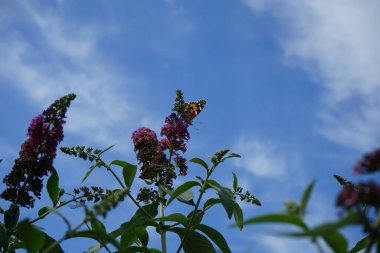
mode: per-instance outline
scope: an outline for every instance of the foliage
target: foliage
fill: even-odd
[[[19,249],[24,249],[29,253],[41,252],[62,253],[61,242],[75,238],[89,238],[95,240],[95,244],[89,246],[87,253],[94,253],[102,251],[124,253],[130,252],[167,253],[166,233],[174,233],[180,238],[176,252],[195,253],[232,252],[227,241],[221,233],[203,222],[203,218],[212,207],[223,207],[229,220],[234,216],[235,226],[242,230],[244,226],[262,223],[275,223],[288,225],[297,228],[287,232],[277,233],[281,236],[306,237],[322,252],[321,239],[336,253],[370,251],[374,248],[380,253],[380,186],[374,181],[355,183],[337,175],[333,175],[343,187],[337,198],[337,205],[342,211],[342,216],[334,222],[325,223],[315,227],[309,226],[305,220],[308,206],[316,181],[310,182],[299,201],[285,201],[285,212],[267,214],[246,219],[238,202],[244,201],[261,207],[261,202],[254,195],[240,187],[236,174],[232,173],[232,188],[222,185],[212,177],[221,163],[231,158],[241,158],[226,148],[218,151],[206,161],[197,157],[188,160],[185,156],[190,135],[189,129],[197,115],[204,109],[207,101],[185,102],[181,90],[177,94],[171,114],[167,117],[159,135],[147,127],[141,127],[131,134],[138,165],[119,159],[107,162],[102,156],[114,146],[103,149],[82,146],[60,147],[61,153],[88,161],[90,166],[83,176],[82,184],[97,170],[103,169],[110,173],[119,185],[117,189],[105,189],[100,186],[82,186],[72,189],[62,189],[58,169],[53,166],[58,144],[63,140],[63,126],[68,108],[76,96],[72,93],[57,100],[42,113],[33,119],[28,129],[27,140],[22,144],[20,153],[8,175],[4,177],[5,190],[0,194],[1,198],[10,202],[9,207],[0,209],[3,219],[0,223],[0,252],[14,253]],[[101,222],[100,217],[104,219],[123,201],[130,201],[138,208],[129,220],[121,221],[117,229],[111,231]],[[354,167],[355,174],[372,174],[380,171],[380,149],[365,155]],[[62,238],[55,239],[39,225],[39,221],[46,218],[52,214],[58,215],[67,226]],[[43,179],[49,175],[45,185],[51,204],[38,210],[34,219],[19,219],[24,208],[34,208],[35,201],[39,199],[44,186]],[[349,225],[361,226],[366,235],[350,249],[347,240],[340,230]],[[60,210],[67,205],[77,208],[82,214],[82,221],[74,227]],[[184,176],[195,166],[201,167],[203,173],[175,188],[172,183],[179,177]],[[174,211],[180,205],[189,205],[192,210],[188,213],[165,213],[170,204],[174,206]],[[149,240],[151,233],[158,233],[161,239],[161,249],[152,248]],[[137,193],[132,192],[132,187],[138,178],[144,185]],[[215,192],[212,198],[204,199],[207,191]]]
[[[315,180],[309,185],[304,192],[300,202],[292,201],[285,202],[286,212],[265,215],[251,218],[244,221],[244,225],[251,225],[261,223],[271,223],[286,224],[294,226],[298,228],[299,232],[284,232],[278,233],[282,236],[288,236],[297,238],[302,237],[308,237],[316,246],[319,252],[323,252],[320,242],[322,239],[329,247],[331,252],[340,253],[354,253],[363,250],[370,252],[372,248],[376,248],[376,252],[380,252],[380,187],[373,181],[363,182],[356,184],[338,175],[334,175],[335,178],[342,187],[341,191],[338,195],[336,203],[338,207],[342,208],[341,217],[336,222],[325,223],[315,227],[308,226],[304,220],[308,203],[315,184]],[[362,174],[380,172],[380,153],[378,149],[371,153],[364,156],[363,160],[359,162],[354,168],[354,172]],[[350,249],[348,247],[348,242],[345,236],[338,230],[351,225],[361,226],[366,236],[360,240]]]
[[[195,118],[205,107],[206,101],[184,102],[182,91],[177,91],[173,112],[166,118],[160,134],[161,139],[149,128],[141,127],[132,134],[138,165],[121,160],[105,161],[102,155],[114,146],[102,150],[84,146],[60,147],[62,153],[90,162],[90,167],[85,173],[81,183],[85,182],[95,170],[104,169],[112,175],[120,186],[116,189],[105,189],[100,186],[83,186],[69,190],[60,188],[59,170],[52,166],[57,146],[63,139],[63,127],[66,112],[75,95],[69,94],[56,101],[44,112],[33,119],[28,129],[28,138],[21,148],[20,156],[10,172],[4,179],[6,188],[0,196],[5,200],[10,201],[10,206],[3,212],[3,222],[0,222],[0,252],[14,253],[18,249],[25,249],[28,253],[42,252],[63,253],[60,243],[75,238],[89,238],[98,242],[89,247],[88,253],[100,252],[102,249],[108,252],[167,252],[166,241],[166,233],[173,233],[179,236],[178,252],[216,252],[231,253],[227,241],[220,232],[202,222],[203,218],[209,210],[220,202],[230,220],[233,215],[238,228],[243,229],[243,213],[238,200],[260,205],[260,201],[247,191],[243,194],[243,189],[237,186],[237,176],[233,174],[233,189],[223,186],[211,177],[218,166],[227,159],[241,156],[222,149],[215,153],[208,162],[200,158],[195,158],[188,160],[184,157],[190,137],[189,129]],[[130,201],[137,207],[137,211],[127,221],[120,221],[120,227],[110,232],[98,217],[105,218],[122,201]],[[55,239],[38,226],[39,221],[55,213],[61,217],[67,226],[63,238]],[[44,177],[49,175],[45,187],[52,204],[36,211],[37,218],[32,219],[19,219],[23,207],[33,208],[36,200],[40,198]],[[69,204],[83,211],[83,220],[74,227],[60,210]],[[186,176],[188,170],[195,166],[201,166],[205,173],[185,182],[177,188],[173,188],[173,182],[180,176]],[[175,213],[168,214],[164,211],[170,205],[183,205],[192,205],[192,210],[189,214]],[[149,246],[149,231],[154,231],[161,236],[161,249],[156,249]],[[131,191],[137,173],[145,185],[136,195]],[[215,197],[204,200],[206,191],[215,191]],[[192,189],[197,189],[198,194],[193,193]],[[151,226],[155,230],[147,230]]]

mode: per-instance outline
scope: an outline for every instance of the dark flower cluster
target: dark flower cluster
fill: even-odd
[[[146,204],[153,202],[158,199],[159,196],[158,191],[157,191],[152,188],[148,188],[145,187],[141,188],[138,194],[136,199],[140,202],[144,202]]]
[[[371,206],[376,208],[376,209],[380,207],[380,187],[375,182],[371,181],[370,182],[360,183],[355,185],[351,184],[344,187],[340,193],[337,199],[337,205],[346,208],[358,207],[363,206]]]
[[[363,159],[358,162],[354,168],[354,173],[359,174],[372,173],[378,171],[380,171],[380,148],[379,148],[370,153],[364,155]]]
[[[85,186],[83,186],[79,188],[75,188],[73,191],[74,195],[71,195],[76,198],[78,198],[79,197],[76,196],[80,194],[79,199],[80,198],[79,202],[82,206],[87,201],[94,201],[95,204],[104,198],[109,194],[112,192],[108,189],[104,189],[100,187],[94,186],[89,187]]]
[[[239,187],[237,187],[236,190],[233,191],[234,198],[239,197],[240,199],[240,201],[244,201],[248,203],[251,203],[258,206],[261,206],[261,202],[253,195],[248,191],[247,190],[244,194],[243,192],[243,188]]]
[[[154,182],[156,185],[164,187],[166,189],[172,189],[173,181],[177,176],[174,170],[175,166],[179,168],[179,172],[178,175],[183,176],[187,174],[187,160],[182,156],[187,150],[186,144],[190,138],[188,128],[191,123],[188,118],[182,115],[183,108],[186,104],[183,99],[182,91],[177,91],[177,98],[176,98],[173,111],[175,112],[166,117],[165,123],[161,129],[161,134],[162,139],[158,140],[156,133],[150,129],[145,127],[141,127],[133,133],[132,138],[134,145],[134,149],[136,153],[138,161],[141,166],[141,173],[140,178]],[[157,194],[152,189],[142,188],[139,194],[141,201],[152,200]]]
[[[157,177],[157,174],[162,175],[166,166],[168,165],[168,161],[165,154],[160,148],[160,143],[157,138],[156,133],[152,130],[145,127],[141,127],[133,133],[132,138],[134,145],[134,149],[136,153],[138,161],[141,166],[141,173],[140,178],[147,180],[155,181]]]
[[[173,159],[180,171],[179,175],[183,176],[187,174],[187,170],[186,159],[181,156],[179,152],[185,153],[187,151],[186,142],[190,139],[190,135],[188,131],[189,124],[186,119],[185,119],[177,115],[173,113],[165,119],[165,123],[161,130],[161,136],[164,137],[160,142],[159,150],[162,151],[168,150],[169,154]]]
[[[86,148],[85,146],[76,146],[74,147],[60,147],[60,150],[64,153],[68,155],[69,155],[81,158],[81,159],[86,160],[88,159],[91,163],[92,162],[99,159],[99,155],[101,154],[102,150],[89,147]]]
[[[373,238],[379,238],[380,234],[378,223],[378,218],[380,207],[380,185],[373,180],[365,182],[354,183],[336,175],[333,175],[343,187],[336,200],[336,205],[346,210],[353,210],[361,214],[363,219],[364,231],[369,232]],[[372,152],[365,155],[362,160],[358,162],[354,168],[354,174],[362,174],[380,171],[380,148]]]
[[[10,201],[15,205],[26,207],[33,207],[35,199],[29,194],[31,193],[39,199],[43,185],[43,177],[54,171],[53,161],[56,156],[56,150],[58,145],[63,139],[63,127],[65,115],[71,101],[76,98],[74,94],[69,94],[57,100],[40,115],[36,116],[31,122],[27,133],[28,139],[22,144],[18,159],[16,159],[13,167],[10,173],[3,180],[7,187],[4,192],[0,195],[3,199]]]

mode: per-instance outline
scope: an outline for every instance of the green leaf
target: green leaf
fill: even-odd
[[[242,157],[238,154],[234,153],[230,153],[230,154],[226,156],[221,159],[220,163],[225,161],[227,159],[235,157],[240,158]]]
[[[45,239],[45,234],[34,226],[30,224],[29,220],[24,220],[19,223],[17,227],[17,234],[18,238],[22,241],[28,253],[36,253],[40,250],[44,243]]]
[[[19,217],[20,213],[19,208],[18,206],[11,205],[8,210],[7,209],[4,213],[4,223],[6,228],[9,229],[14,228],[17,224]]]
[[[98,155],[99,156],[106,152],[115,146],[115,145],[116,144],[112,145],[101,151]]]
[[[252,218],[245,220],[244,223],[245,225],[249,224],[264,223],[284,223],[294,225],[299,227],[303,229],[303,230],[307,230],[307,226],[298,216],[286,214],[268,214],[270,215],[265,215]]]
[[[315,180],[311,182],[306,189],[301,199],[300,207],[301,211],[301,214],[304,215],[306,210],[307,205],[310,198],[312,192],[316,182]]]
[[[206,201],[205,202],[203,206],[203,209],[204,211],[210,207],[216,204],[221,203],[221,200],[218,198],[211,198]]]
[[[331,232],[331,233],[323,235],[322,237],[330,248],[332,249],[334,253],[347,253],[348,249],[348,245],[347,241],[343,235],[341,233],[337,232]]]
[[[149,240],[149,236],[147,231],[145,227],[138,227],[134,229],[136,235],[139,240],[142,244],[142,245],[146,247],[148,244]]]
[[[96,231],[100,231],[104,233],[106,233],[106,229],[103,223],[97,219],[95,218],[93,220],[92,218],[90,222],[91,226],[91,229]]]
[[[73,233],[68,234],[66,238],[66,239],[77,238],[90,238],[95,240],[98,241],[100,240],[105,243],[110,243],[116,248],[119,250],[121,250],[120,244],[110,235],[107,234],[101,231],[91,230],[84,230],[82,231],[77,231]]]
[[[201,210],[197,210],[195,214],[195,216],[193,220],[192,226],[194,226],[201,223],[204,215],[204,212]],[[190,225],[191,217],[193,216],[194,212],[195,211],[191,211],[187,217],[187,222],[186,226],[189,226]]]
[[[356,243],[356,245],[347,253],[356,253],[360,251],[361,250],[365,249],[368,245],[370,241],[370,236],[366,236]]]
[[[125,230],[123,234],[121,236],[120,242],[122,249],[124,249],[130,246],[137,241],[137,236],[134,230],[134,227],[132,226],[128,226]]]
[[[235,203],[233,212],[235,221],[237,227],[241,230],[243,229],[244,222],[243,221],[243,214],[242,210],[239,205],[238,203]]]
[[[135,177],[137,169],[137,166],[128,163],[128,165],[124,167],[123,168],[122,174],[123,174],[124,181],[127,187],[131,187]]]
[[[130,246],[134,243],[141,242],[143,246],[147,246],[147,245],[149,241],[149,236],[147,232],[145,227],[135,227],[131,225],[125,229],[125,230],[121,237],[120,241],[121,247],[125,249],[126,248]]]
[[[215,184],[210,184],[210,182],[208,180],[209,185],[216,190],[218,194],[222,204],[225,209],[227,213],[228,218],[231,219],[233,212],[235,203],[236,203],[232,192],[229,188],[216,186]]]
[[[5,225],[2,223],[0,223],[0,252],[7,252],[8,249],[9,239]]]
[[[202,232],[214,242],[222,252],[223,253],[231,253],[231,251],[228,245],[228,244],[222,234],[220,233],[216,230],[208,226],[203,224],[200,224],[196,226],[196,229],[201,231]]]
[[[186,204],[193,206],[195,206],[194,199],[193,201],[194,196],[191,190],[186,190],[186,191],[182,193],[178,196],[176,197],[178,201],[179,201]],[[163,189],[169,196],[173,195],[173,192],[175,191],[164,189]]]
[[[309,229],[308,230],[301,233],[288,233],[284,235],[286,235],[296,237],[308,237],[323,236],[336,232],[337,229],[344,227],[349,225],[360,224],[364,221],[363,220],[362,216],[358,213],[351,213],[344,217],[339,220],[340,221],[330,223],[326,223],[316,227]]]
[[[45,240],[43,245],[41,249],[40,248],[40,252],[42,252],[50,247],[49,253],[64,253],[64,252],[61,247],[57,242],[57,241],[45,233],[43,233],[45,236]],[[51,246],[53,248],[50,248]]]
[[[206,237],[201,234],[194,231],[190,231],[187,235],[184,241],[183,245],[183,249],[185,253],[216,253],[216,251],[212,244]],[[182,239],[184,235],[185,231],[185,229],[183,228],[175,227],[168,230],[177,233],[180,237]]]
[[[53,212],[54,212],[55,209],[49,206],[46,206],[42,208],[38,211],[38,215],[41,216],[45,216],[50,213]]]
[[[200,186],[199,182],[193,181],[188,181],[183,184],[175,189],[168,201],[166,205],[167,206],[176,198],[183,193],[195,186]]]
[[[51,176],[49,178],[47,182],[47,189],[49,196],[52,201],[54,208],[56,205],[58,200],[59,194],[59,177],[57,173],[55,172],[53,172]]]
[[[233,190],[236,191],[237,189],[238,180],[236,174],[233,172],[232,171],[233,177]]]
[[[122,172],[124,180],[124,182],[127,187],[131,187],[131,186],[133,182],[138,168],[137,167],[137,166],[121,160],[113,160],[108,166],[115,165],[122,167]]]
[[[136,227],[140,226],[155,225],[154,220],[153,220],[148,216],[139,208],[130,220],[130,224]],[[142,206],[143,209],[154,218],[158,213],[158,203],[153,203],[148,205]]]
[[[170,221],[177,222],[183,224],[185,224],[187,219],[183,214],[179,213],[174,213],[167,216],[154,219],[157,221]]]
[[[195,163],[200,165],[208,171],[209,169],[207,163],[203,160],[199,158],[192,158],[189,162]]]
[[[98,167],[102,164],[103,164],[102,162],[98,161],[96,164],[92,165],[86,173],[84,178],[82,179],[81,183],[83,183],[93,171],[96,167]]]

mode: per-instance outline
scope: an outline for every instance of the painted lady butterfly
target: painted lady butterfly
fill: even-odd
[[[182,108],[181,112],[181,116],[185,117],[191,125],[193,119],[203,110],[206,104],[206,102],[205,100],[201,100],[197,102],[191,102],[187,103],[185,102]]]

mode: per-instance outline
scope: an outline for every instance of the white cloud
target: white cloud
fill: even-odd
[[[274,178],[278,178],[284,173],[287,163],[280,153],[279,155],[278,149],[274,143],[267,141],[260,141],[254,137],[242,134],[232,150],[235,151],[243,157],[240,159],[233,159],[236,166],[243,168],[252,173],[258,176],[269,177]]]
[[[371,148],[379,143],[380,139],[379,120],[377,113],[380,108],[380,73],[377,66],[380,59],[380,31],[377,27],[380,20],[378,13],[380,2],[375,0],[365,1],[329,1],[325,0],[315,1],[298,0],[288,1],[280,1],[244,0],[253,10],[261,12],[268,10],[277,18],[285,30],[279,38],[288,61],[308,71],[316,82],[324,87],[324,91],[320,111],[322,123],[318,130],[327,138],[337,143],[360,150]]]
[[[2,59],[0,63],[0,76],[6,79],[8,84],[24,93],[32,102],[45,107],[55,99],[70,92],[76,93],[78,97],[68,112],[69,119],[66,127],[67,131],[84,137],[87,142],[103,146],[116,143],[120,144],[117,149],[123,149],[127,147],[118,141],[123,137],[129,138],[132,130],[140,122],[137,114],[145,109],[135,107],[136,101],[132,94],[132,87],[144,82],[125,73],[120,73],[115,66],[105,63],[104,57],[99,51],[99,41],[112,30],[107,24],[77,23],[60,15],[58,10],[27,2],[19,2],[12,8],[17,8],[19,16],[9,15],[6,21],[1,21],[8,27],[0,43],[0,54]],[[21,22],[35,32],[31,35],[25,34],[18,29],[12,29],[12,24]],[[143,121],[155,121],[147,118]]]

